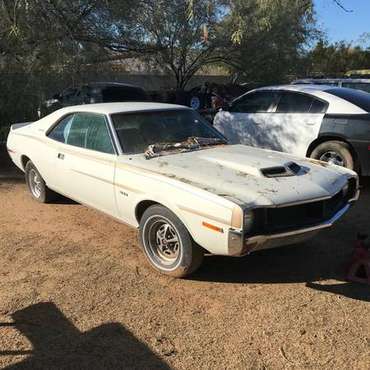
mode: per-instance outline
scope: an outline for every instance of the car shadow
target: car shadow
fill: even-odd
[[[123,369],[170,369],[170,367],[158,357],[143,343],[138,340],[126,329],[119,323],[108,323],[84,332],[79,331],[63,314],[53,303],[39,303],[16,312],[12,316],[14,323],[0,323],[0,326],[13,326],[32,343],[32,350],[28,351],[15,350],[15,351],[0,349],[0,356],[11,356],[28,355],[24,360],[8,367],[6,369],[110,369],[116,368]]]
[[[367,301],[369,300],[370,292],[370,287],[345,282],[346,271],[350,260],[357,232],[370,233],[370,218],[363,216],[370,213],[370,178],[361,178],[361,194],[360,198],[348,215],[330,230],[322,232],[312,240],[300,245],[284,247],[256,252],[248,256],[237,258],[218,256],[207,256],[201,269],[188,279],[200,281],[211,281],[223,283],[260,283],[264,284],[283,283],[305,283],[310,288],[342,295],[350,298]],[[325,285],[312,283],[332,279],[344,282],[337,285]]]
[[[62,195],[58,194],[57,194],[56,198],[51,201],[50,204],[61,205],[75,205],[80,204],[75,201]]]
[[[330,293],[347,297],[352,299],[359,300],[367,302],[370,302],[370,288],[368,285],[364,285],[356,283],[348,282],[336,284],[325,284],[319,283],[309,282],[305,284],[309,288],[320,291]]]

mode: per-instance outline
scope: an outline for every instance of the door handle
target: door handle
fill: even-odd
[[[63,160],[64,158],[64,154],[60,153],[58,153],[58,157],[57,155],[58,159],[59,159]]]

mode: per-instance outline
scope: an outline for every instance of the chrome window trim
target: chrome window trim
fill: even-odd
[[[113,122],[110,114],[108,114],[107,113],[106,118],[108,125],[108,129],[110,132],[111,138],[114,144],[114,146],[118,155],[123,155],[124,153],[120,144],[118,136],[113,124]]]

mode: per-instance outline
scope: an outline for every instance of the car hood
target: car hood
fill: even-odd
[[[162,175],[207,191],[231,200],[240,205],[249,206],[270,206],[286,204],[331,196],[335,194],[346,184],[348,177],[353,176],[353,172],[339,167],[323,164],[315,164],[311,160],[300,158],[287,154],[241,145],[225,145],[191,152],[177,153],[150,159],[146,159],[141,155],[136,155],[130,158],[130,164]],[[278,167],[287,167],[292,164],[297,171],[275,177],[266,177]]]

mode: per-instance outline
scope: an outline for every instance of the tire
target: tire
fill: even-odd
[[[355,171],[356,167],[355,162],[352,153],[351,153],[349,145],[343,142],[337,141],[327,141],[317,146],[312,152],[310,156],[312,158],[339,165],[347,168]]]
[[[146,256],[152,267],[164,274],[174,277],[181,278],[187,276],[199,268],[203,259],[203,252],[201,248],[195,244],[185,226],[175,214],[163,206],[155,205],[148,208],[144,213],[140,222],[140,242]]]
[[[49,189],[46,185],[44,180],[35,166],[32,161],[28,161],[25,167],[25,177],[26,183],[31,194],[33,198],[37,201],[41,203],[47,203],[55,199],[56,193]]]

